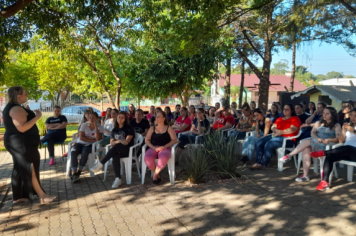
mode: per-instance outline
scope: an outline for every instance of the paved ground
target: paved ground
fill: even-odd
[[[37,203],[11,206],[11,191],[0,208],[0,235],[61,235],[65,236],[76,235],[205,235],[330,235],[356,235],[356,194],[355,183],[346,181],[345,167],[339,174],[339,179],[334,181],[332,189],[324,193],[316,192],[315,188],[319,181],[317,174],[308,184],[294,182],[296,168],[292,162],[288,163],[283,172],[278,172],[274,161],[270,169],[259,171],[245,170],[247,177],[255,181],[255,183],[237,181],[190,186],[179,180],[174,186],[169,186],[166,169],[162,186],[153,186],[147,173],[145,185],[141,185],[137,173],[133,171],[133,183],[129,185],[124,184],[118,189],[111,189],[113,178],[113,171],[110,166],[108,180],[104,182],[102,173],[90,178],[87,171],[80,183],[74,184],[64,175],[65,163],[58,156],[56,165],[49,168],[48,163],[41,162],[41,182],[46,192],[59,196],[59,201],[42,207]],[[0,182],[10,183],[12,160],[8,153],[0,153]]]

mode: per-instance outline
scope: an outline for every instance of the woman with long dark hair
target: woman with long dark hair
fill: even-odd
[[[341,132],[341,127],[338,122],[338,115],[336,109],[332,107],[326,107],[324,110],[322,120],[315,123],[311,132],[311,138],[307,138],[302,140],[300,144],[290,153],[279,159],[281,162],[285,163],[289,161],[293,155],[297,155],[298,153],[302,152],[303,162],[303,166],[304,174],[295,179],[298,182],[306,182],[310,180],[308,173],[310,168],[311,162],[310,152],[325,150],[327,145],[332,142],[338,142],[338,137]]]
[[[280,117],[280,113],[278,112],[278,108],[277,104],[272,104],[271,107],[271,113],[266,116],[272,121],[270,122],[274,123],[274,121]]]
[[[306,112],[310,114],[314,114],[315,110],[316,110],[316,106],[314,102],[309,102],[308,106],[308,110]]]
[[[172,127],[175,132],[178,133],[184,132],[189,130],[191,126],[191,122],[192,123],[189,117],[188,116],[188,110],[186,107],[182,107],[180,111],[180,115]]]
[[[300,119],[297,117],[292,104],[288,104],[284,106],[283,113],[284,117],[278,118],[274,123],[271,128],[273,133],[272,134],[260,139],[257,143],[257,156],[256,163],[250,168],[256,169],[260,169],[265,167],[268,165],[274,151],[276,149],[282,146],[283,140],[287,137],[292,137],[298,135],[301,124]],[[296,142],[295,138],[294,140],[287,140],[286,145],[290,147]]]
[[[41,187],[39,173],[40,155],[38,151],[38,147],[40,143],[39,131],[35,122],[41,118],[42,114],[39,110],[32,111],[21,106],[21,105],[27,101],[27,95],[25,90],[20,86],[16,86],[8,88],[8,103],[3,111],[4,127],[5,125],[4,145],[11,155],[14,163],[11,179],[13,198],[13,203],[15,204],[34,200],[34,195],[37,195],[41,204],[50,203],[57,198],[53,196],[47,195]]]
[[[133,104],[130,104],[128,108],[128,113],[127,113],[130,120],[136,119],[135,118],[135,114],[136,110]]]
[[[160,171],[165,167],[171,156],[171,147],[177,142],[177,138],[175,133],[173,129],[169,126],[166,118],[166,114],[161,110],[157,112],[156,121],[157,125],[150,128],[145,138],[145,142],[149,148],[145,154],[144,160],[148,168],[154,173],[152,179],[153,177],[153,184],[158,184],[161,182]],[[155,162],[156,158],[158,161],[156,166]]]
[[[260,108],[256,108],[253,112],[255,118],[255,122],[252,127],[253,128],[251,129],[255,131],[253,135],[248,137],[244,143],[242,150],[242,161],[245,162],[248,160],[252,160],[252,157],[256,147],[257,141],[261,138],[265,137],[271,133],[271,127],[272,123],[270,119],[266,117],[265,116],[263,112]]]
[[[337,161],[345,160],[348,161],[356,162],[356,154],[355,156],[356,150],[356,108],[351,111],[350,118],[350,123],[344,123],[342,127],[342,131],[339,136],[339,142],[344,144],[343,146],[333,149],[326,151],[321,150],[310,153],[310,157],[317,158],[325,156],[322,179],[324,179],[320,183],[316,188],[319,191],[324,191],[329,188],[328,179],[333,168],[333,164]]]
[[[350,114],[354,107],[353,103],[352,101],[342,102],[342,108],[339,112],[338,114],[339,118],[339,122],[342,126],[345,122],[349,123],[350,121]]]
[[[129,156],[130,147],[134,145],[135,132],[131,125],[130,125],[128,117],[126,112],[120,111],[118,115],[116,120],[114,124],[114,128],[111,133],[111,137],[110,142],[111,146],[113,146],[108,152],[104,158],[93,167],[92,166],[91,171],[96,172],[100,171],[105,163],[112,158],[113,160],[113,166],[116,178],[113,183],[112,188],[116,188],[120,186],[122,182],[120,176],[121,178],[120,171],[120,158],[124,158]]]
[[[168,125],[173,125],[175,120],[174,119],[174,115],[173,115],[169,106],[166,106],[164,110],[165,114],[166,113],[168,123],[170,124]]]

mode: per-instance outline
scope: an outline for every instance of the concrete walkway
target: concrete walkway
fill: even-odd
[[[0,170],[1,182],[9,183],[6,188],[10,191],[0,207],[0,235],[61,235],[65,236],[94,235],[208,235],[259,235],[263,236],[282,235],[356,235],[356,195],[355,182],[346,182],[346,168],[339,169],[339,178],[333,182],[333,188],[323,193],[316,192],[315,188],[319,182],[319,175],[310,175],[313,179],[308,183],[298,183],[294,181],[296,170],[292,161],[286,165],[283,172],[278,172],[275,158],[269,169],[258,171],[245,170],[244,174],[256,183],[245,181],[227,181],[191,186],[178,178],[174,186],[170,186],[166,168],[163,172],[163,184],[159,186],[152,186],[148,172],[145,185],[141,185],[135,167],[131,185],[124,184],[117,189],[110,189],[114,179],[113,168],[109,167],[108,179],[104,183],[102,172],[91,179],[87,171],[79,183],[72,184],[69,178],[65,176],[65,162],[60,157],[56,157],[56,165],[49,167],[47,162],[41,161],[41,182],[47,193],[59,196],[59,201],[48,205],[40,206],[38,202],[13,206],[11,198],[10,178],[12,167],[12,159],[8,153],[0,153]],[[6,191],[1,192],[2,200]],[[58,147],[55,153],[60,153]],[[123,175],[123,182],[127,181]]]

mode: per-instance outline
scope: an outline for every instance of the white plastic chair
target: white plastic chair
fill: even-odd
[[[135,132],[134,145],[130,147],[129,154],[129,156],[125,158],[120,158],[120,163],[121,165],[120,174],[123,175],[124,169],[125,166],[125,170],[126,180],[127,184],[131,184],[132,170],[132,160],[135,160],[137,169],[138,171],[138,175],[140,178],[139,162],[136,154],[137,154],[136,148],[139,148],[140,146],[143,142],[143,138],[141,134]],[[110,161],[106,162],[104,166],[104,181],[106,180],[107,170],[108,164],[112,162],[112,158],[111,157]],[[106,147],[106,153],[108,153],[108,152],[112,146],[109,143]]]
[[[174,185],[175,177],[175,154],[177,146],[177,143],[173,145],[171,149],[171,157],[168,162],[167,165],[171,185]],[[147,166],[144,160],[147,147],[147,144],[145,144],[142,148],[142,176],[141,181],[142,179],[142,184],[144,184],[146,171]],[[157,164],[158,159],[156,159],[155,161]],[[151,175],[152,177],[153,173],[151,170]]]
[[[338,177],[336,166],[336,163],[340,163],[344,161],[339,161],[341,162],[334,162],[333,169],[330,174],[329,179],[329,186],[331,186],[332,177],[333,173],[337,179]],[[321,181],[323,178],[323,169],[325,157],[320,157],[318,158],[320,161],[320,171]],[[335,149],[335,148],[343,146],[343,143],[339,143],[331,146],[329,144],[326,149],[326,150]],[[349,168],[348,170],[348,176],[349,174]],[[346,160],[345,162],[347,162]]]
[[[92,150],[88,157],[88,164],[89,168],[88,168],[90,173],[90,177],[94,177],[94,174],[91,170],[90,172],[90,168],[94,166],[95,160],[96,155],[100,152],[104,151],[104,147],[103,149],[100,144],[101,140],[100,141],[94,142],[92,145]],[[68,151],[66,169],[66,176],[70,176],[71,170],[71,148],[76,142],[79,137],[79,135],[78,133],[74,133],[72,137],[73,137],[73,140],[72,141],[68,143]],[[77,158],[78,159],[82,158],[81,157],[81,154],[79,154]]]
[[[205,132],[202,134],[196,136],[195,139],[195,143],[193,144],[197,145],[199,141],[199,138],[204,136],[210,133],[211,132],[211,128],[209,127],[207,131],[208,132]],[[178,139],[179,139],[181,135],[190,135],[191,133],[191,131],[186,131],[178,134]]]
[[[229,132],[233,131],[235,128],[235,123],[231,128],[220,131],[221,133],[221,141],[220,139],[221,143],[224,139],[225,135],[224,135],[226,131],[227,135],[227,138],[229,136]]]
[[[291,140],[297,138],[301,135],[301,128],[296,136],[284,138],[283,141],[282,147],[276,149],[278,161],[278,171],[283,171],[283,162],[279,161],[279,159],[283,157],[285,155],[285,151],[287,150],[291,152],[292,151],[294,150],[295,146],[295,144],[294,143],[292,147],[286,147],[287,140]],[[293,157],[294,159],[295,166],[297,169],[297,162],[295,154]]]

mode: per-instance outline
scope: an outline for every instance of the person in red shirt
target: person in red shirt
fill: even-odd
[[[212,127],[214,131],[215,130],[223,130],[231,128],[234,125],[235,121],[233,117],[230,112],[230,108],[227,106],[223,106],[216,111],[214,119],[214,123]]]
[[[188,110],[186,107],[182,107],[180,111],[180,115],[182,116],[179,116],[172,127],[173,129],[177,134],[182,132],[189,131],[191,127],[191,123],[192,123],[189,117],[188,116]]]
[[[277,119],[274,123],[271,128],[273,133],[272,134],[260,139],[257,143],[257,154],[256,163],[250,168],[256,169],[260,169],[267,166],[274,152],[274,150],[282,146],[284,138],[288,137],[292,137],[298,135],[300,128],[301,124],[300,119],[296,115],[293,104],[288,104],[284,106],[283,113],[284,116]],[[291,147],[296,140],[295,139],[291,140],[287,140],[286,145],[287,147]]]

